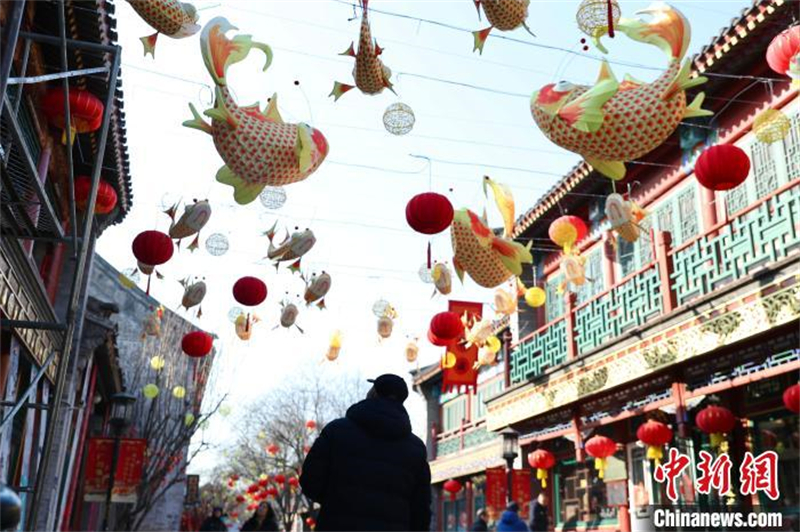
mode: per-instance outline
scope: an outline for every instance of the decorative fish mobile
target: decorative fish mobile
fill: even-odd
[[[226,38],[225,33],[236,28],[221,16],[211,20],[204,28],[200,37],[202,55],[208,71],[215,83],[215,106],[203,113],[212,119],[210,124],[206,123],[191,103],[190,108],[194,118],[184,122],[184,126],[197,129],[212,136],[217,150],[225,163],[216,173],[216,181],[234,187],[234,200],[241,205],[253,202],[266,186],[282,186],[304,180],[320,166],[328,152],[328,143],[321,132],[306,124],[284,123],[277,109],[277,95],[273,95],[263,113],[257,104],[246,107],[238,106],[227,84],[226,73],[228,67],[245,59],[253,47],[261,50],[266,56],[265,71],[272,61],[272,51],[268,45],[254,41],[250,35],[238,35],[232,39]]]
[[[416,339],[414,339],[407,344],[405,348],[405,353],[406,359],[410,364],[416,361],[418,357],[419,348]]]
[[[355,58],[355,65],[353,69],[353,77],[355,81],[355,86],[336,82],[332,91],[329,96],[333,96],[336,101],[345,93],[354,88],[358,88],[363,93],[369,95],[378,95],[386,88],[394,92],[391,80],[391,71],[379,58],[383,50],[378,46],[377,41],[372,39],[370,25],[368,19],[368,0],[360,0],[362,8],[362,17],[358,49],[356,53],[352,42],[348,49],[339,55],[349,56]]]
[[[533,260],[530,250],[530,244],[526,247],[512,240],[496,236],[475,213],[467,209],[456,210],[451,228],[451,236],[454,255],[453,262],[458,277],[463,282],[465,271],[479,285],[486,288],[495,288],[507,280],[513,275],[521,276],[523,263],[531,264]]]
[[[465,316],[461,319],[465,326],[465,347],[468,349],[474,345],[481,349],[493,335],[494,329],[493,321],[487,318],[478,320],[476,319],[469,319]]]
[[[445,263],[435,263],[431,273],[434,285],[434,297],[437,292],[445,296],[451,293],[452,287],[452,276],[450,270]]]
[[[198,306],[197,316],[198,318],[202,316],[202,307],[200,306],[206,294],[207,290],[206,283],[202,280],[190,284],[188,278],[179,281],[184,288],[184,292],[182,297],[181,306],[186,308],[187,310],[195,306]]]
[[[184,212],[177,221],[175,220],[178,204],[173,206],[165,212],[169,216],[172,221],[168,232],[170,237],[177,240],[177,247],[180,247],[180,243],[183,238],[187,238],[193,235],[197,235],[187,249],[193,251],[199,247],[199,233],[209,220],[211,213],[211,208],[209,202],[205,200],[200,201],[194,200],[193,204],[184,206]]]
[[[155,34],[140,38],[144,48],[144,55],[149,54],[154,57],[155,48],[158,35],[163,34],[169,37],[177,39],[188,37],[198,32],[201,28],[197,23],[199,16],[194,5],[176,0],[129,0],[130,5],[144,21],[156,30]]]
[[[323,271],[320,275],[314,275],[309,279],[302,278],[306,283],[306,287],[304,295],[304,299],[307,305],[308,306],[317,301],[318,301],[316,306],[321,309],[325,309],[325,303],[324,298],[330,289],[332,281],[331,275]]]
[[[669,56],[669,65],[665,72],[652,83],[646,84],[628,77],[620,84],[605,61],[601,67],[599,77],[595,85],[591,87],[576,85],[564,81],[546,86],[533,94],[530,104],[533,117],[539,128],[555,144],[579,154],[594,168],[611,179],[618,180],[624,178],[626,171],[624,163],[641,157],[663,143],[686,117],[709,116],[712,112],[701,109],[705,95],[701,93],[688,105],[685,91],[707,82],[705,76],[691,77],[691,60],[681,63],[690,41],[691,28],[688,21],[678,10],[665,4],[655,4],[639,13],[653,15],[650,23],[637,19],[621,19],[615,28],[634,40],[656,46]]]
[[[341,331],[337,330],[332,333],[329,343],[328,349],[326,352],[325,357],[327,360],[332,362],[336,360],[339,356],[342,344],[342,335]]]
[[[286,237],[282,243],[275,247],[273,242],[276,232],[277,222],[266,234],[270,241],[267,258],[273,261],[277,270],[281,262],[294,261],[288,268],[293,272],[299,271],[301,259],[314,245],[316,241],[313,231],[306,229],[303,231],[297,231],[289,235],[288,230],[286,232]]]
[[[483,10],[491,26],[482,30],[473,32],[474,42],[473,53],[476,49],[482,54],[484,45],[492,29],[495,28],[502,31],[510,31],[523,26],[530,34],[535,36],[528,27],[526,22],[530,0],[474,0],[474,2],[480,19],[480,8],[483,7]]]
[[[629,200],[625,200],[622,195],[615,193],[607,196],[605,207],[605,212],[606,216],[609,221],[612,232],[617,234],[624,240],[630,243],[636,242],[644,231],[639,224],[646,216],[646,212],[640,208],[633,202]],[[612,241],[616,245],[616,238]]]
[[[295,304],[285,299],[281,304],[280,326],[288,329],[294,326],[302,333],[304,333],[303,329],[296,325],[296,320],[299,314],[299,310]]]

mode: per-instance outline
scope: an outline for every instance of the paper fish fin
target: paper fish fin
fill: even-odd
[[[260,50],[267,56],[263,70],[264,72],[271,64],[273,55],[271,48],[267,45],[253,40],[251,35],[238,35],[232,39],[228,39],[225,35],[227,31],[238,29],[223,17],[216,17],[207,23],[203,29],[200,37],[201,51],[207,70],[218,87],[227,86],[226,73],[228,67],[245,59],[253,47]]]
[[[619,180],[625,178],[626,171],[624,163],[620,161],[608,161],[591,158],[586,158],[586,162],[599,172],[614,180]]]
[[[685,54],[690,43],[691,31],[687,19],[677,10],[662,2],[656,2],[646,9],[639,11],[635,14],[648,14],[653,15],[649,22],[638,19],[621,18],[615,25],[615,30],[623,33],[633,40],[655,46],[667,55],[672,60],[680,60]]]
[[[187,249],[191,252],[192,252],[199,248],[199,235],[200,234],[196,235],[194,239],[188,247]]]
[[[264,237],[266,235],[271,243],[276,233],[276,229],[277,227],[278,221],[276,220],[273,225],[268,231],[264,233]]]
[[[532,263],[533,258],[530,251],[524,246],[516,242],[509,240],[495,237],[492,242],[492,249],[498,253],[498,257],[507,270],[518,276],[522,274],[522,263]]]
[[[524,28],[531,36],[536,37],[536,34],[532,32],[525,21],[524,22],[523,20],[522,25]]]
[[[264,112],[264,115],[267,119],[280,124],[284,123],[277,106],[277,93],[274,93],[270,99],[267,108]]]
[[[202,117],[197,111],[193,104],[189,103],[190,110],[193,115],[193,119],[184,121],[182,124],[185,128],[186,127],[197,129],[204,132],[208,134],[212,134],[212,127],[208,123],[204,121]]]
[[[678,73],[669,85],[660,96],[661,100],[668,101],[680,92],[703,84],[707,82],[707,78],[703,76],[692,77],[691,60],[687,59],[683,64]]]
[[[327,308],[325,303],[325,299],[323,297],[323,299],[319,301],[316,305],[320,310],[323,310]]]
[[[157,271],[156,271],[155,272],[157,279],[162,280],[164,279],[164,275]]]
[[[477,50],[482,55],[483,48],[488,37],[493,27],[494,26],[490,26],[490,27],[480,30],[472,32],[474,39],[474,43],[473,52]]]
[[[473,0],[474,4],[475,5],[479,20],[481,20],[481,14],[480,10],[481,0]]]
[[[489,176],[484,176],[483,185],[484,195],[488,197],[487,184],[491,187],[495,202],[499,210],[504,221],[504,236],[508,237],[512,233],[515,220],[515,205],[513,195],[510,188],[507,185],[493,181]]]
[[[356,53],[354,49],[354,44],[352,41],[348,49],[338,55],[354,57],[356,57]]]
[[[215,105],[212,109],[205,110],[203,114],[217,121],[224,122],[232,129],[236,129],[238,126],[238,120],[231,114],[226,105],[224,96],[219,86],[214,89],[216,94]]]
[[[197,314],[196,313],[197,318],[201,318],[203,314],[202,310],[202,306],[201,305],[198,309]]]
[[[604,61],[601,67],[598,80],[592,88],[559,109],[558,116],[564,120],[577,130],[584,132],[596,132],[602,127],[605,117],[603,106],[617,93],[619,86],[618,82],[606,61]]]
[[[178,281],[180,285],[184,288],[186,288],[188,285],[189,278],[187,277],[182,279],[181,279]]]
[[[694,99],[687,107],[685,111],[684,118],[708,116],[713,115],[713,111],[706,110],[701,108],[705,98],[705,94],[701,92]]]
[[[159,33],[157,32],[154,34],[140,38],[141,43],[142,42],[144,50],[144,55],[145,57],[149,54],[154,58],[155,47]]]
[[[304,334],[304,331],[299,325],[295,324],[295,327],[302,333],[300,334]]]
[[[379,46],[376,39],[374,41],[374,51],[375,57],[379,56],[383,53],[384,49]]]
[[[216,175],[216,180],[221,183],[228,185],[234,188],[234,199],[238,204],[243,205],[249,204],[257,198],[266,185],[262,183],[249,183],[237,175],[227,166],[223,165],[218,171]]]
[[[338,101],[339,98],[345,93],[354,88],[354,86],[337,82],[336,81],[333,88],[329,96],[334,96],[334,101]]]
[[[166,214],[174,221],[174,220],[177,210],[178,203],[177,203],[172,206],[163,212]]]
[[[293,273],[297,273],[300,269],[301,263],[301,259],[297,259],[295,262],[290,265],[288,269]]]
[[[298,137],[296,143],[295,149],[298,159],[299,168],[300,172],[304,174],[312,168],[314,162],[312,156],[315,144],[310,131],[310,127],[304,124],[297,125]]]
[[[384,84],[385,88],[389,89],[393,94],[397,95],[397,93],[394,89],[393,83],[387,78],[384,79]]]

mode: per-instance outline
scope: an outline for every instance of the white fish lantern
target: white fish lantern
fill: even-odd
[[[180,282],[184,287],[184,292],[181,303],[181,306],[185,307],[187,310],[195,306],[199,306],[202,302],[206,294],[207,288],[206,284],[203,280],[190,284],[189,285],[187,279]],[[198,307],[197,317],[202,317],[202,309]]]
[[[383,339],[387,339],[391,336],[393,329],[393,321],[391,317],[387,316],[382,316],[378,321],[377,328],[379,336]]]
[[[560,270],[564,278],[564,285],[568,285],[581,286],[585,284],[586,280],[583,257],[570,254],[563,257],[560,266]],[[566,286],[562,286],[562,293]]]
[[[619,194],[615,193],[608,196],[606,200],[605,212],[610,224],[612,230],[618,234],[623,239],[630,243],[636,242],[640,238],[641,230],[637,223],[642,217],[637,215],[638,209],[636,209],[631,201],[627,201]]]
[[[503,315],[513,315],[517,310],[517,298],[513,295],[499,287],[494,294],[494,305],[497,313]]]
[[[281,326],[285,328],[289,328],[295,325],[296,319],[299,313],[299,311],[296,305],[292,303],[286,303],[283,307],[280,318],[280,322]]]
[[[419,348],[416,342],[412,341],[407,344],[405,350],[405,355],[408,362],[412,363],[416,361],[418,357]]]
[[[411,107],[403,103],[398,102],[387,107],[383,115],[383,121],[385,129],[390,133],[397,136],[407,135],[413,129],[415,122],[415,116]]]
[[[193,235],[197,235],[188,248],[193,251],[199,247],[199,233],[208,221],[211,215],[211,208],[208,200],[196,201],[191,205],[186,205],[183,213],[177,221],[175,219],[177,208],[177,204],[165,212],[170,216],[172,222],[168,232],[171,238],[178,240],[178,248],[180,245],[180,241]]]
[[[442,263],[436,263],[432,270],[432,279],[436,291],[443,295],[449,295],[452,289],[452,276],[450,271],[446,264]]]
[[[493,333],[493,323],[489,318],[478,321],[474,321],[471,326],[467,326],[465,335],[466,341],[466,347],[468,348],[474,345],[478,346],[480,348],[484,346]]]

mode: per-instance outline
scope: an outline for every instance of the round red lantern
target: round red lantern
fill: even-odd
[[[209,334],[203,331],[195,331],[184,335],[182,342],[182,349],[186,355],[197,358],[206,356],[211,352],[213,345],[213,337]]]
[[[536,469],[537,473],[537,477],[541,482],[542,489],[547,487],[547,470],[553,467],[555,463],[555,458],[552,453],[544,449],[538,449],[528,455],[528,462],[531,467]]]
[[[274,498],[278,496],[279,494],[278,490],[274,487],[271,487],[266,490],[266,493],[270,496]]]
[[[256,493],[259,489],[259,486],[255,483],[248,486],[247,490],[246,490],[248,494],[252,494]]]
[[[139,262],[145,265],[156,266],[166,263],[172,257],[174,250],[173,242],[169,236],[159,231],[152,230],[144,231],[137,235],[132,244],[132,250],[134,255]]]
[[[70,138],[74,141],[75,133],[86,133],[95,131],[101,127],[104,105],[98,98],[88,91],[80,89],[69,89],[70,121]],[[63,129],[62,142],[66,144],[66,125],[64,109],[65,100],[63,88],[55,87],[47,90],[40,102],[40,106],[51,125]]]
[[[767,62],[772,70],[783,75],[787,75],[793,79],[792,86],[796,88],[800,83],[800,26],[795,25],[785,30],[774,38],[769,45],[766,56]]]
[[[604,471],[607,458],[611,456],[616,452],[617,444],[611,439],[605,436],[597,435],[586,441],[585,446],[586,452],[595,459],[595,468],[598,472],[598,476],[600,479],[604,478]]]
[[[246,498],[242,495],[241,494],[236,496],[236,502],[240,504],[245,502]]]
[[[270,444],[266,449],[267,453],[272,456],[276,456],[278,453],[280,449],[278,445],[276,444]]]
[[[406,209],[406,218],[409,225],[417,232],[429,235],[436,234],[446,229],[451,225],[454,214],[454,210],[450,201],[444,196],[440,194],[431,192],[415,195],[408,203]]]
[[[259,279],[254,277],[246,276],[237,280],[233,287],[233,294],[236,301],[245,306],[256,306],[262,303],[267,298],[267,287],[265,283]]]
[[[588,236],[588,230],[586,225],[582,219],[576,216],[569,215],[565,215],[558,218],[549,225],[548,234],[551,240],[557,245],[564,248],[569,248],[577,242]]]
[[[98,183],[98,187],[96,201],[94,210],[95,214],[107,214],[113,211],[117,203],[117,194],[113,187],[104,180],[100,179]],[[85,211],[88,203],[91,190],[91,179],[86,176],[80,176],[75,179],[74,188],[76,205],[79,210]]]
[[[442,312],[435,315],[431,320],[429,329],[430,331],[429,338],[434,345],[448,345],[459,338],[464,333],[464,325],[459,315],[454,312]],[[434,342],[435,339],[438,342],[444,342],[443,344]]]
[[[316,421],[312,420],[308,420],[305,425],[306,429],[309,431],[313,431],[317,428],[317,424]]]
[[[316,522],[314,518],[312,517],[307,517],[305,521],[306,525],[313,530],[316,526]]]
[[[724,440],[724,434],[732,431],[735,426],[736,420],[731,411],[724,407],[713,405],[709,405],[698,413],[695,419],[696,425],[705,433],[710,435],[710,443],[713,448],[718,447]]]
[[[231,512],[230,515],[231,518],[234,519],[238,518],[239,515],[238,512]]]
[[[750,172],[750,160],[747,154],[739,147],[727,143],[706,148],[696,161],[694,172],[699,183],[710,190],[723,191],[732,189],[744,182]]]
[[[457,493],[462,489],[462,484],[456,480],[450,479],[443,484],[443,489],[449,493],[451,501],[455,501]]]
[[[661,422],[654,420],[649,420],[640,426],[637,431],[637,438],[647,446],[647,458],[654,460],[658,465],[663,455],[663,451],[662,447],[670,442],[673,436],[673,432],[669,426]]]
[[[296,477],[292,477],[288,479],[288,483],[291,488],[295,488],[299,487],[299,479]]]
[[[269,481],[268,478],[263,478],[258,481],[259,486],[263,488],[267,486]]]
[[[800,382],[786,389],[783,395],[783,401],[787,409],[797,414],[800,413]]]
[[[278,474],[274,476],[274,481],[276,484],[283,485],[286,481],[286,477],[282,474]]]

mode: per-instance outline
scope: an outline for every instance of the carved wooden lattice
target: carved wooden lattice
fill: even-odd
[[[785,162],[788,174],[789,181],[800,177],[800,113],[795,113],[791,119],[791,127],[788,135],[784,138],[783,143],[785,158]]]
[[[566,322],[562,319],[535,334],[516,349],[511,355],[510,379],[512,383],[517,383],[539,375],[547,368],[551,368],[564,362],[567,356],[566,333]]]

